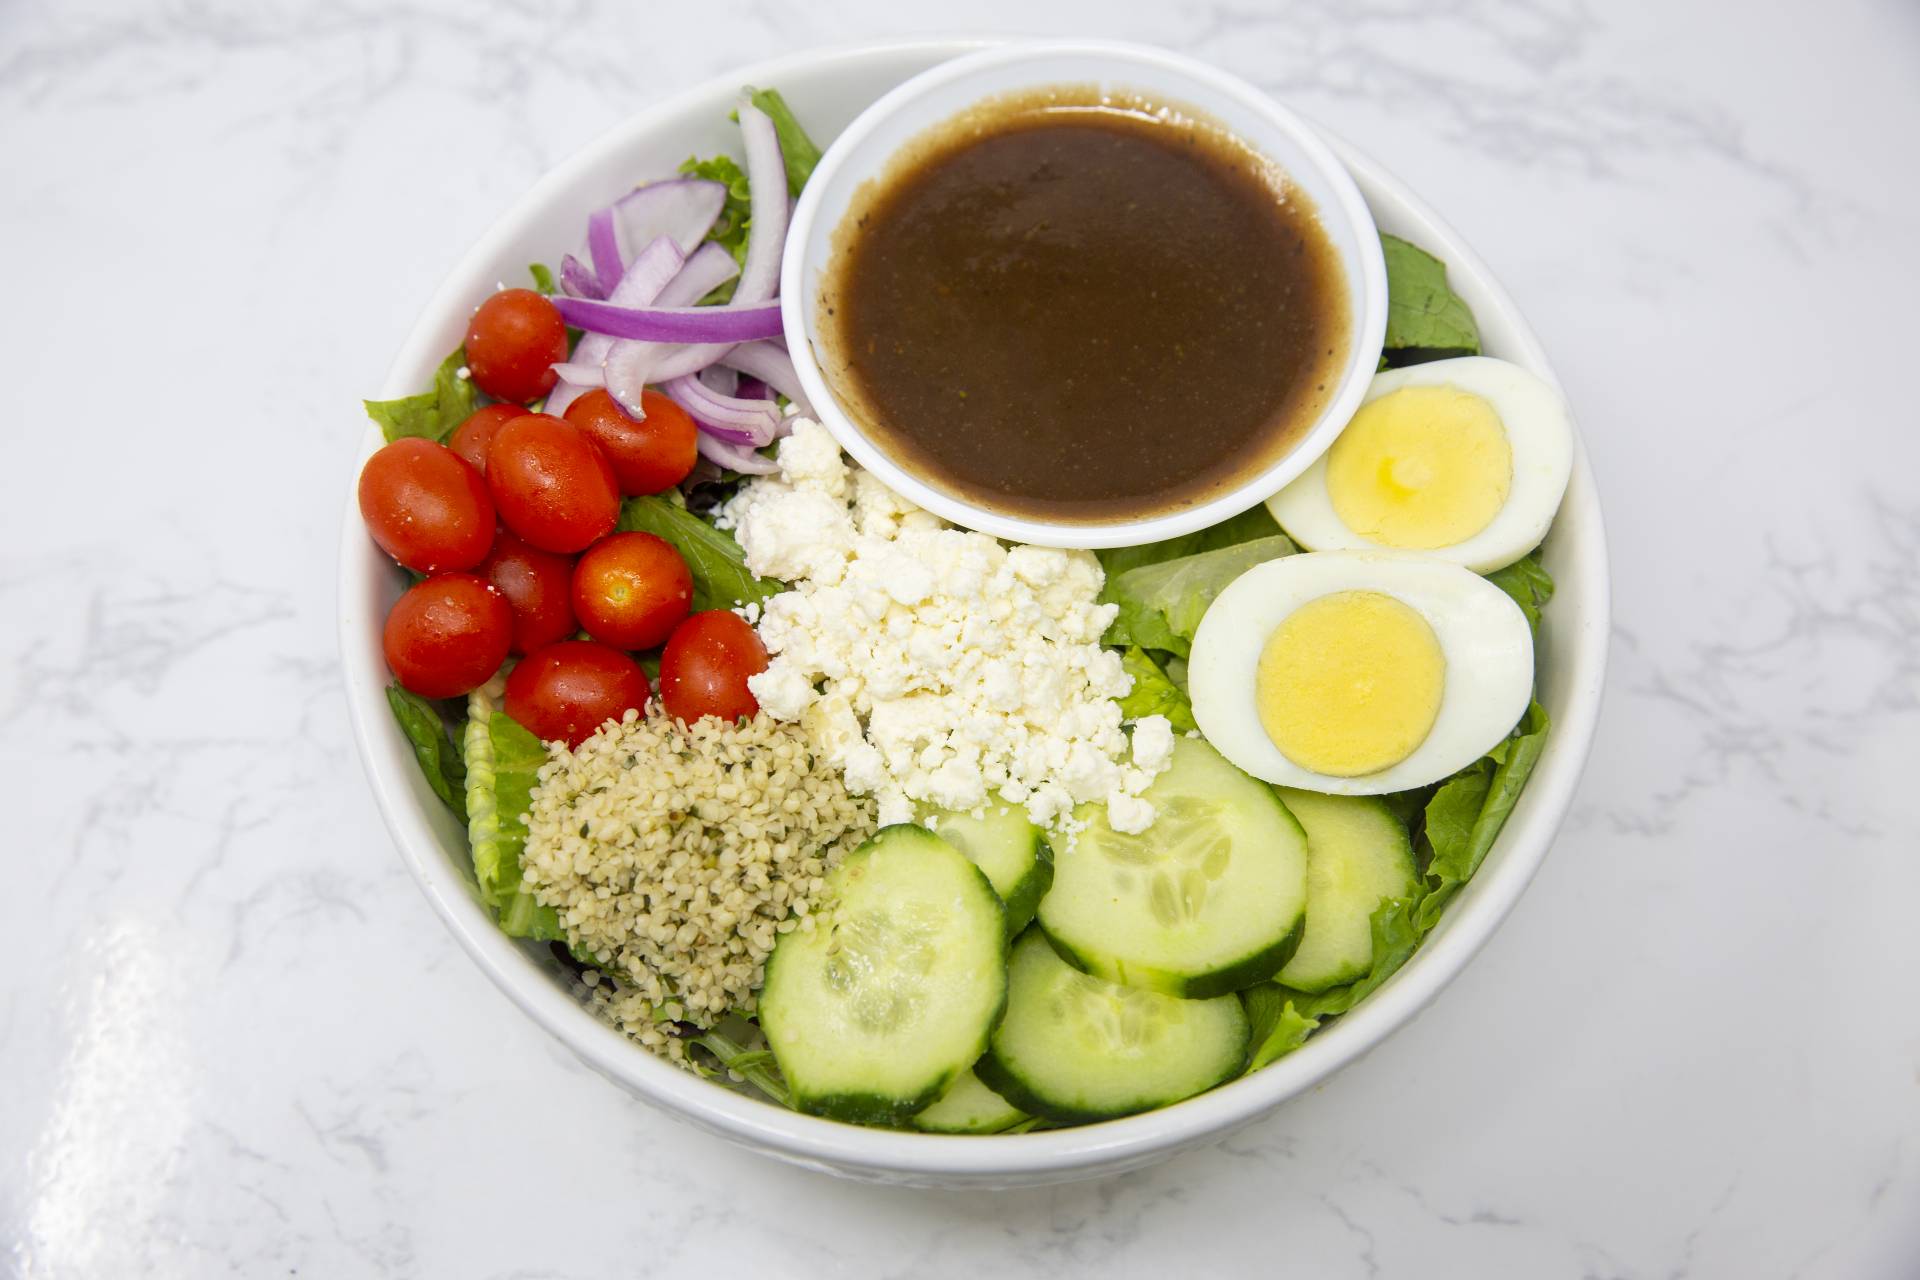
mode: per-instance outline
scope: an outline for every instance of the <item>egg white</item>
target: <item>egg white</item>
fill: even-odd
[[[1458,544],[1429,550],[1390,548],[1349,527],[1337,513],[1327,486],[1328,456],[1324,455],[1266,504],[1274,518],[1297,544],[1311,550],[1378,550],[1448,561],[1485,574],[1517,561],[1541,543],[1562,500],[1571,473],[1573,437],[1570,417],[1562,394],[1532,372],[1503,360],[1476,356],[1437,361],[1385,371],[1372,380],[1362,406],[1408,386],[1451,386],[1487,401],[1501,421],[1512,453],[1512,477],[1507,499],[1486,527]]]
[[[1507,593],[1462,566],[1410,553],[1341,551],[1298,554],[1260,564],[1233,581],[1209,607],[1196,631],[1187,667],[1194,720],[1207,741],[1244,772],[1272,783],[1329,794],[1366,795],[1400,792],[1441,780],[1485,754],[1512,730],[1530,703],[1533,675],[1533,641],[1526,618]],[[1261,653],[1275,629],[1300,606],[1325,595],[1351,590],[1379,592],[1412,608],[1430,624],[1446,659],[1442,701],[1430,733],[1404,760],[1372,774],[1356,777],[1331,777],[1300,766],[1279,751],[1261,723],[1255,697],[1256,671]]]

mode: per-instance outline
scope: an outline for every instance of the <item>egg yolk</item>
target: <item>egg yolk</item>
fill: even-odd
[[[1326,481],[1334,511],[1348,527],[1387,547],[1427,550],[1456,545],[1485,528],[1506,502],[1512,478],[1512,455],[1508,437],[1497,412],[1485,399],[1451,386],[1409,386],[1375,399],[1359,410],[1329,450]]]
[[[1406,758],[1424,741],[1434,725],[1444,692],[1445,660],[1439,641],[1424,616],[1404,603],[1380,592],[1352,590],[1325,595],[1303,605],[1281,622],[1265,644],[1256,668],[1255,699],[1262,726],[1283,756],[1303,768],[1332,777],[1355,777],[1374,773]]]

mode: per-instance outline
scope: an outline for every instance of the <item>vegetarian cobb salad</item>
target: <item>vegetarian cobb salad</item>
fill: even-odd
[[[431,789],[466,826],[477,893],[507,935],[550,945],[597,1016],[668,1061],[814,1115],[939,1133],[1000,1134],[1114,1118],[1172,1104],[1271,1064],[1366,997],[1407,961],[1491,848],[1545,743],[1548,717],[1534,698],[1534,634],[1554,587],[1538,556],[1572,468],[1572,427],[1559,393],[1523,368],[1481,355],[1475,320],[1434,256],[1384,235],[1391,306],[1380,373],[1327,454],[1264,505],[1168,542],[1091,551],[1013,544],[939,520],[855,465],[815,417],[781,337],[779,275],[788,217],[821,152],[777,90],[747,90],[738,103],[741,156],[695,157],[588,216],[582,247],[477,303],[465,339],[422,394],[366,406],[388,441],[363,466],[357,494],[369,534],[409,578],[383,630],[391,709]]]

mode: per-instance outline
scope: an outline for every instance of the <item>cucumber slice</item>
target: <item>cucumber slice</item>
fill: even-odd
[[[1279,981],[1301,991],[1318,992],[1365,976],[1372,969],[1372,916],[1382,900],[1413,897],[1418,875],[1408,833],[1385,802],[1375,797],[1337,796],[1276,787],[1277,793],[1305,831],[1309,847],[1305,933],[1296,952],[1278,974]]]
[[[1087,825],[1056,854],[1054,883],[1039,906],[1038,920],[1062,955],[1079,967],[1110,980],[1195,999],[1221,995],[1271,978],[1294,953],[1304,921],[1308,843],[1299,825],[1266,784],[1245,775],[1200,738],[1178,738],[1170,764],[1142,796],[1156,807],[1156,819],[1146,832],[1129,836],[1112,830],[1103,805],[1083,805],[1074,816]]]
[[[980,815],[930,808],[922,811],[922,825],[932,822],[931,829],[981,868],[1006,907],[1008,938],[1016,937],[1031,922],[1039,902],[1054,878],[1051,854],[1039,828],[1029,820],[1024,809],[995,799],[990,801]]]
[[[989,1032],[1004,1007],[1006,988],[1004,910],[983,873],[945,841],[913,824],[885,827],[831,872],[812,928],[781,934],[771,955],[760,1000],[760,1022],[798,1110],[861,1123],[898,1125],[931,1104],[983,1053]]]
[[[940,1099],[914,1117],[912,1123],[915,1128],[930,1132],[953,1134],[984,1134],[997,1133],[1030,1118],[981,1082],[975,1072],[970,1069],[961,1074]]]
[[[1076,970],[1058,956],[1039,929],[1033,929],[1015,944],[1009,966],[1009,1001],[1006,1016],[993,1035],[991,1050],[974,1069],[985,1084],[1025,1111],[1054,1120],[1087,1121],[1132,1114],[1175,1103],[1238,1075],[1244,1061],[1251,1030],[1240,999],[1232,995],[1192,1001],[1111,982]]]

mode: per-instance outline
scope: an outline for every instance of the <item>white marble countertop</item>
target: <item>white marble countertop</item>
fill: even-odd
[[[0,8],[0,216],[8,284],[0,324],[9,405],[0,478],[0,769],[8,818],[0,920],[0,1270],[30,1276],[1116,1275],[1910,1277],[1920,1262],[1920,426],[1905,388],[1920,260],[1920,10],[1899,0],[1787,5],[1406,2],[1117,6],[1090,0],[984,0],[968,8],[878,1],[644,7],[580,0],[551,17],[507,0],[350,5],[16,0]],[[1219,61],[1349,136],[1421,190],[1475,243],[1533,318],[1572,392],[1610,511],[1618,623],[1609,707],[1574,818],[1506,928],[1426,1017],[1351,1070],[1218,1148],[1114,1181],[1006,1196],[879,1190],[782,1167],[675,1125],[585,1071],[495,992],[448,939],[392,853],[350,745],[333,638],[334,542],[360,428],[354,411],[452,259],[540,172],[616,115],[740,62],[811,44],[950,30],[958,20],[985,32],[1106,34],[1156,41]]]

